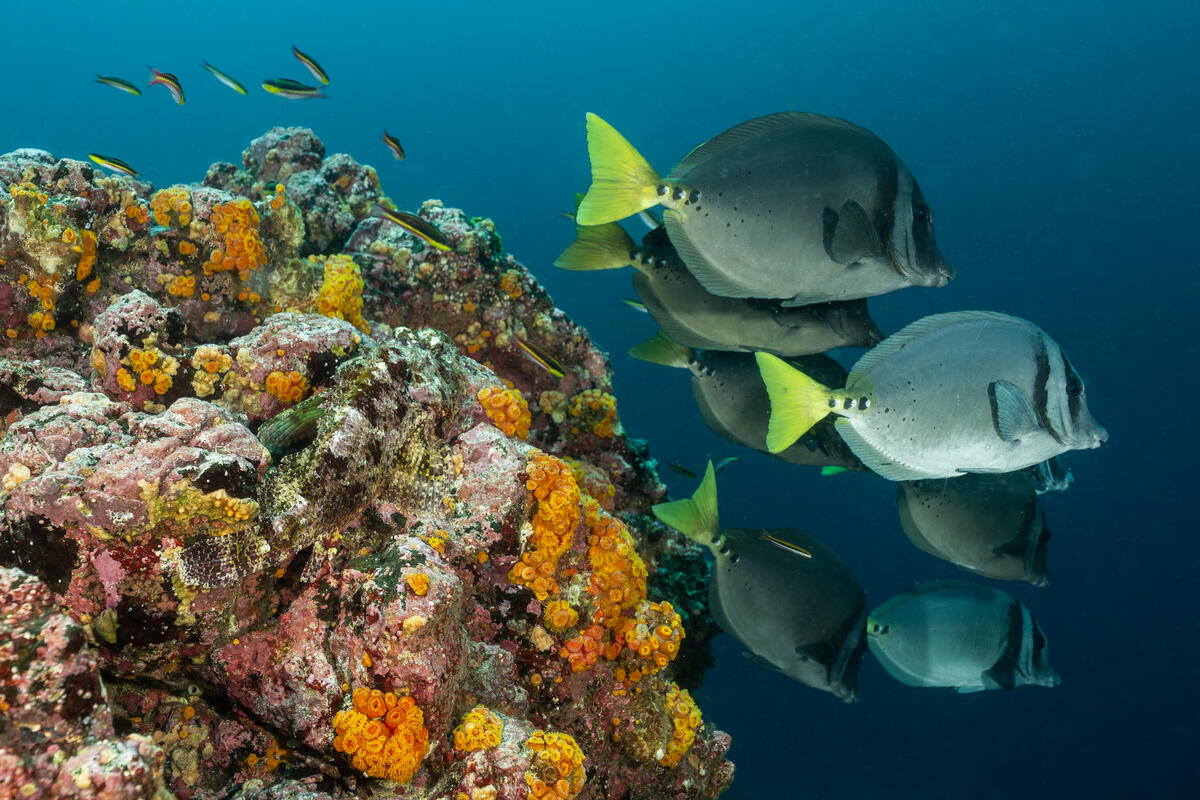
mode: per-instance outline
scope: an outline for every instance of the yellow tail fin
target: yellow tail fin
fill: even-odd
[[[771,408],[766,443],[770,453],[777,453],[785,449],[802,436],[832,410],[829,403],[833,395],[831,390],[775,356],[757,351],[755,356],[771,402]]]
[[[628,141],[610,125],[595,114],[588,113],[587,118],[588,147],[592,170],[592,184],[577,210],[576,219],[579,224],[592,226],[616,221],[630,216],[659,203],[656,191],[662,179]]]
[[[554,263],[561,268],[571,270],[596,270],[613,269],[628,266],[632,263],[631,255],[636,248],[634,241],[617,222],[594,226],[576,225],[576,241],[566,248]]]
[[[659,504],[652,507],[652,511],[659,520],[704,546],[715,547],[719,544],[720,534],[715,477],[715,470],[709,460],[704,477],[696,491],[691,498]]]

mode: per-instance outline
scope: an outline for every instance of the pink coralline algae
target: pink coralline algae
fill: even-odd
[[[0,696],[0,798],[449,798],[457,800],[716,798],[732,781],[728,736],[708,725],[690,695],[706,666],[713,629],[704,612],[707,568],[699,550],[648,516],[665,493],[644,447],[621,429],[607,358],[502,245],[493,224],[428,200],[419,213],[452,243],[441,252],[370,212],[384,197],[374,170],[343,154],[329,155],[311,130],[275,128],[252,143],[238,165],[214,164],[202,184],[155,187],[31,149],[0,156]],[[518,412],[519,426],[481,401],[499,395]]]

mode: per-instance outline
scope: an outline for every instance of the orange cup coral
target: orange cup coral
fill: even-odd
[[[397,697],[394,693],[358,688],[352,694],[353,709],[338,712],[333,721],[335,735],[334,749],[351,757],[353,766],[369,776],[383,778],[400,783],[409,783],[424,757],[428,744],[428,733],[424,725],[424,714],[411,697]]]

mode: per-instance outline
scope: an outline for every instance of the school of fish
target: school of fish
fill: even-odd
[[[1088,410],[1083,380],[1060,345],[1033,322],[995,311],[959,311],[923,317],[887,337],[870,317],[866,299],[907,287],[944,287],[956,274],[935,243],[933,211],[914,175],[880,137],[852,122],[812,113],[781,112],[743,122],[694,148],[662,177],[615,128],[593,113],[586,116],[592,184],[571,213],[577,236],[555,263],[566,270],[634,269],[632,306],[653,316],[660,333],[629,351],[634,358],[688,371],[700,417],[717,435],[796,465],[820,468],[823,476],[857,470],[897,483],[898,526],[918,549],[984,578],[1048,585],[1048,528],[1039,495],[1068,488],[1073,477],[1058,458],[1068,451],[1098,448],[1108,436]],[[848,702],[858,700],[857,672],[867,649],[893,678],[912,687],[952,687],[960,692],[1058,685],[1043,631],[1029,608],[998,588],[961,581],[919,582],[868,612],[864,589],[850,567],[834,550],[806,531],[723,528],[717,514],[716,472],[711,462],[693,497],[654,506],[657,517],[713,552],[709,604],[714,620],[745,647],[756,662]],[[825,352],[839,347],[869,348],[848,370]],[[635,215],[652,228],[638,245],[619,222]]]

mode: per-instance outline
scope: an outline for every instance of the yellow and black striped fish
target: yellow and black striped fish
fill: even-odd
[[[97,164],[132,177],[138,174],[136,170],[128,164],[121,160],[114,157],[89,152],[88,157]]]
[[[315,59],[301,51],[293,45],[291,49],[293,55],[303,63],[317,81],[324,85],[329,85],[330,80],[326,72]]]

